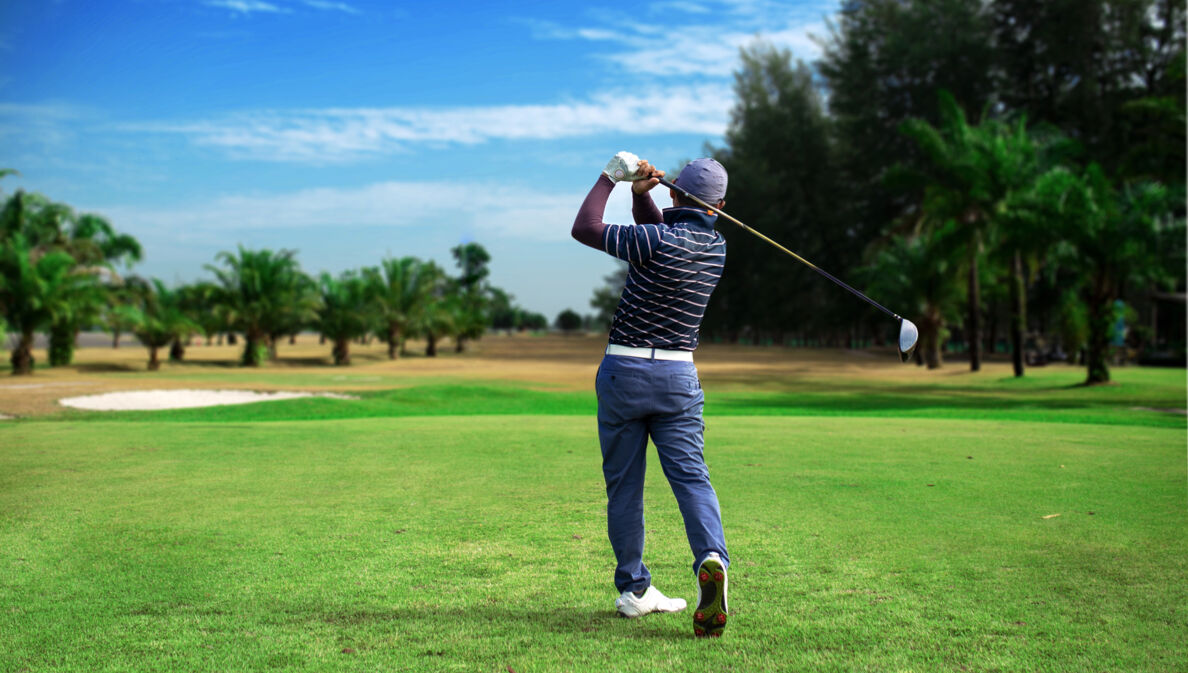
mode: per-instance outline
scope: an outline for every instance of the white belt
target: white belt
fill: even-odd
[[[690,351],[632,347],[613,344],[608,344],[604,354],[648,359],[682,361],[693,362],[693,353]]]

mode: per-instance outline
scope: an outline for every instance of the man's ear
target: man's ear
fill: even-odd
[[[715,207],[720,210],[724,207],[725,201],[724,199],[718,202]]]

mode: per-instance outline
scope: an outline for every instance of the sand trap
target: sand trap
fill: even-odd
[[[243,390],[212,390],[167,389],[163,390],[128,391],[64,398],[58,400],[61,405],[79,409],[111,411],[116,410],[157,410],[243,404],[266,401],[284,400],[308,397],[326,397],[338,399],[358,399],[357,397],[331,393],[285,392],[259,392]]]
[[[9,416],[4,414],[0,414],[0,420],[10,420],[14,418],[13,416]]]

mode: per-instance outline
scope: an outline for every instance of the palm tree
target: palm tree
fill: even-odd
[[[455,288],[458,299],[452,306],[453,316],[453,330],[456,352],[463,352],[467,340],[481,339],[489,323],[489,308],[491,301],[488,295],[489,287],[485,281],[489,274],[488,264],[491,258],[483,246],[473,241],[450,249],[461,274],[455,281]]]
[[[280,307],[275,320],[268,333],[269,360],[277,361],[277,342],[286,335],[292,337],[317,320],[317,311],[320,304],[318,283],[306,274],[299,271],[289,277],[288,282],[280,290],[284,293],[278,303]]]
[[[38,254],[22,232],[16,232],[0,243],[0,307],[9,326],[19,337],[11,356],[12,374],[31,375],[33,366],[32,348],[35,333],[47,327],[56,319],[69,318],[76,305],[88,303],[89,299],[101,291],[93,274],[73,272],[77,262],[67,252],[55,251]]]
[[[221,287],[215,284],[207,281],[200,281],[178,289],[184,294],[183,305],[188,315],[200,328],[199,332],[204,338],[207,346],[211,345],[215,336],[219,336],[230,328],[225,308],[221,299]]]
[[[122,334],[132,332],[136,325],[133,314],[125,309],[139,303],[144,293],[150,291],[150,287],[147,281],[137,276],[126,276],[116,281],[109,282],[106,291],[107,302],[100,315],[100,320],[112,334],[112,348],[118,350]]]
[[[56,240],[52,245],[69,253],[76,261],[80,269],[108,277],[112,283],[119,283],[120,277],[114,270],[117,265],[122,263],[128,266],[142,258],[142,249],[138,241],[129,235],[117,233],[108,220],[99,215],[86,213],[76,216],[63,206],[66,218],[58,223],[60,229]],[[74,344],[80,329],[98,318],[102,306],[101,302],[91,307],[78,307],[70,321],[56,321],[50,328],[50,365],[65,365],[72,361]]]
[[[6,240],[18,233],[24,235],[27,244],[33,251],[46,251],[62,240],[66,222],[73,217],[73,212],[67,205],[52,202],[43,195],[18,190],[6,200],[4,206],[0,211],[0,241]]]
[[[866,271],[873,292],[897,306],[910,307],[920,332],[921,352],[929,369],[942,367],[942,346],[947,333],[946,324],[959,312],[957,308],[963,298],[961,284],[952,282],[964,261],[960,247],[953,244],[952,239],[961,236],[956,223],[950,221],[939,228],[925,230],[916,235],[892,239],[889,245],[878,252],[873,262]]]
[[[423,281],[427,288],[424,300],[411,317],[410,324],[412,331],[426,339],[426,356],[432,357],[437,355],[437,342],[441,337],[449,335],[454,329],[454,309],[452,303],[457,300],[450,280],[443,270],[433,262],[424,262],[421,273],[424,277]]]
[[[158,355],[159,349],[182,341],[189,335],[200,330],[200,326],[188,315],[184,305],[185,296],[181,290],[169,290],[160,280],[153,279],[151,289],[143,294],[138,306],[131,307],[128,311],[136,324],[133,332],[141,343],[148,348],[150,357],[147,367],[149,371],[157,371],[161,365]]]
[[[140,259],[142,253],[140,245],[133,237],[117,233],[106,219],[94,214],[77,215],[68,205],[53,202],[40,194],[28,194],[19,189],[0,209],[0,240],[5,240],[18,232],[23,234],[34,255],[56,250],[68,253],[74,259],[79,270],[89,273],[106,275],[118,283],[118,277],[114,272],[114,265],[120,262],[130,263]],[[51,366],[69,364],[72,359],[74,343],[81,328],[99,317],[100,302],[96,301],[88,305],[79,305],[67,313],[59,313],[49,327],[50,339],[49,357]]]
[[[405,257],[398,259],[383,259],[379,268],[372,267],[363,269],[388,346],[388,357],[394,360],[415,316],[420,312],[432,289],[434,279],[431,273],[426,273],[426,264],[415,257]]]
[[[453,327],[452,331],[455,339],[455,352],[463,353],[467,341],[481,338],[485,332],[490,321],[488,310],[489,299],[481,292],[472,292],[459,295],[451,305]]]
[[[940,128],[934,127],[922,119],[909,119],[901,125],[901,132],[915,140],[927,158],[926,183],[922,208],[923,221],[927,226],[937,227],[954,220],[963,236],[953,242],[965,249],[969,307],[967,323],[971,371],[979,371],[981,362],[981,298],[979,268],[987,235],[992,233],[992,217],[1000,197],[989,166],[979,150],[979,145],[984,144],[978,129],[969,125],[962,110],[950,93],[940,91]]]
[[[1059,135],[1038,135],[1028,130],[1025,117],[1012,123],[989,119],[976,126],[969,125],[952,95],[940,92],[941,124],[939,130],[920,120],[910,120],[903,125],[903,131],[917,141],[929,159],[928,181],[923,206],[924,221],[934,227],[951,220],[956,221],[965,237],[960,243],[967,251],[971,370],[980,369],[981,311],[982,303],[979,264],[987,244],[1000,255],[1009,276],[1012,347],[1015,376],[1023,376],[1023,341],[1026,328],[1026,262],[1055,242],[1055,232],[1038,213],[1034,187],[1046,173],[1056,170],[1055,162],[1073,146]]]
[[[370,301],[368,284],[364,278],[354,271],[343,272],[337,279],[327,273],[322,273],[319,280],[320,307],[317,311],[317,325],[322,334],[333,341],[332,357],[335,365],[350,365],[349,345],[351,340],[366,334],[369,326],[367,319]]]
[[[246,366],[257,366],[269,355],[269,337],[290,319],[292,309],[285,304],[294,297],[302,275],[295,259],[295,251],[283,250],[275,253],[270,250],[249,251],[240,246],[236,255],[226,252],[219,253],[216,258],[228,267],[224,268],[207,265],[207,269],[214,273],[221,288],[221,300],[232,328],[243,332],[246,341],[241,363]]]
[[[1174,270],[1164,268],[1163,246],[1172,240],[1183,241],[1184,223],[1172,220],[1173,201],[1166,186],[1150,182],[1138,182],[1115,188],[1098,165],[1092,164],[1080,176],[1064,169],[1046,176],[1037,189],[1053,207],[1072,261],[1081,271],[1080,288],[1087,312],[1087,384],[1107,383],[1110,379],[1107,359],[1111,336],[1116,320],[1116,304],[1125,285],[1167,281],[1174,277]]]

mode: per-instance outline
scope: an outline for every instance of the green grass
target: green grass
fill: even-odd
[[[1183,416],[1131,408],[1183,406],[1183,373],[1133,369],[1115,387],[1077,388],[1056,377],[882,389],[888,384],[805,382],[707,385],[707,457],[722,504],[731,552],[732,621],[723,640],[695,640],[687,613],[621,621],[613,616],[612,555],[605,537],[604,501],[591,395],[512,386],[424,385],[369,394],[362,401],[299,400],[212,409],[105,416],[80,412],[0,424],[0,671],[251,670],[333,671],[808,670],[839,671],[1183,671],[1188,660],[1188,503]],[[647,490],[648,560],[658,587],[671,595],[694,598],[691,560],[674,500],[653,459]]]

